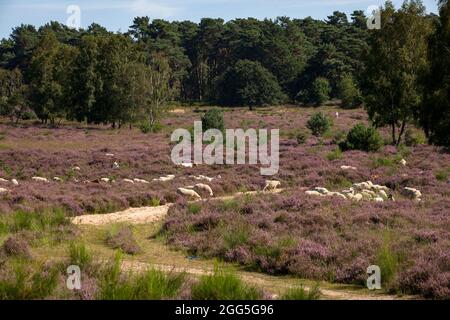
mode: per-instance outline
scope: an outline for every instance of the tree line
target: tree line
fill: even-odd
[[[287,103],[319,105],[330,99],[339,98],[346,109],[365,105],[375,126],[391,126],[394,143],[399,143],[408,123],[415,122],[423,127],[431,142],[449,145],[449,93],[449,6],[446,0],[439,1],[439,15],[427,15],[421,0],[409,0],[396,10],[389,0],[382,8],[382,26],[380,30],[368,30],[364,11],[355,11],[348,17],[345,13],[334,11],[326,20],[279,18],[273,20],[237,19],[226,22],[221,19],[204,18],[198,23],[188,21],[174,22],[137,16],[126,33],[112,33],[96,23],[85,29],[73,30],[57,22],[51,22],[37,29],[29,24],[14,28],[9,38],[0,42],[0,112],[15,121],[33,114],[43,121],[53,124],[63,119],[120,125],[143,122],[152,129],[165,111],[168,99],[188,103],[199,102],[222,105],[254,107]]]

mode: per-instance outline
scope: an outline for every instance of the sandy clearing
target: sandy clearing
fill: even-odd
[[[165,204],[167,205],[152,207],[148,207],[130,208],[126,210],[108,214],[99,214],[78,216],[72,219],[72,223],[78,225],[102,225],[119,223],[138,224],[147,224],[161,221],[167,215],[168,211],[173,204]],[[213,198],[199,200],[194,202],[222,200],[228,200],[245,195],[251,195],[263,193],[279,193],[283,191],[281,188],[273,191],[262,192],[252,191],[254,192],[236,193],[235,195]]]

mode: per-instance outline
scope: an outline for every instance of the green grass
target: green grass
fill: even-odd
[[[217,266],[212,274],[201,276],[199,282],[191,287],[191,295],[193,300],[254,300],[261,299],[263,295],[261,291],[257,288],[246,284],[234,273],[231,271],[220,270]]]
[[[392,235],[387,231],[383,236],[383,244],[379,250],[377,255],[376,264],[380,267],[381,271],[381,276],[382,284],[387,285],[393,279],[398,270],[399,266],[399,255],[393,251],[391,246],[392,240]]]
[[[237,210],[239,204],[237,200],[233,199],[229,199],[227,200],[223,200],[223,201],[219,203],[219,208],[222,212],[226,211]]]
[[[70,264],[79,266],[81,269],[85,269],[91,265],[92,263],[92,255],[90,251],[86,246],[84,243],[71,243],[69,247],[69,250]]]
[[[0,232],[18,232],[22,230],[41,231],[48,231],[62,225],[68,225],[69,221],[63,209],[57,208],[53,208],[55,209],[40,210],[33,212],[28,212],[20,210],[16,211],[11,214],[0,216]]]
[[[47,297],[53,293],[57,286],[59,273],[55,267],[45,267],[42,265],[30,264],[29,260],[16,260],[11,262],[11,272],[7,277],[3,277],[0,281],[0,300],[19,300],[42,299]]]
[[[337,160],[342,158],[342,151],[338,148],[336,148],[336,149],[326,155],[326,158],[330,161]]]
[[[373,158],[372,159],[372,164],[371,164],[373,168],[387,167],[391,167],[395,166],[395,162],[392,158],[386,157],[375,157]]]
[[[250,229],[247,225],[243,224],[238,224],[238,225],[234,227],[230,230],[229,228],[224,228],[222,233],[226,248],[231,249],[235,248],[246,243],[250,237]]]
[[[320,298],[320,292],[319,287],[320,286],[316,285],[308,290],[307,290],[302,286],[297,287],[288,289],[284,294],[280,296],[280,300],[316,300]]]
[[[435,176],[438,181],[446,182],[449,177],[449,170],[439,170],[435,172]]]
[[[165,273],[162,271],[151,269],[139,274],[134,274],[130,272],[124,274],[121,270],[121,255],[118,251],[113,262],[104,270],[100,282],[100,290],[98,299],[107,300],[158,300],[172,298],[176,297],[185,279],[185,274]]]
[[[200,212],[202,208],[201,204],[197,203],[189,203],[187,207],[189,213],[194,215],[199,213]]]

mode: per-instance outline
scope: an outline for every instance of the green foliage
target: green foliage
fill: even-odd
[[[36,264],[30,265],[29,261],[25,260],[12,261],[12,269],[8,276],[3,276],[0,280],[0,300],[19,300],[42,299],[46,298],[52,294],[57,287],[59,276],[58,270],[54,267],[46,267],[40,264]]]
[[[282,300],[318,300],[320,297],[320,292],[319,287],[320,286],[316,285],[308,290],[307,290],[302,286],[291,288],[290,288],[279,298]]]
[[[214,108],[209,110],[203,115],[201,119],[202,123],[202,128],[204,132],[205,132],[210,129],[216,129],[222,132],[225,132],[225,127],[222,109]]]
[[[71,243],[69,247],[69,260],[71,265],[76,265],[80,267],[82,269],[84,269],[90,266],[92,262],[92,255],[90,251],[86,246],[85,244],[81,243]]]
[[[219,104],[233,106],[248,106],[251,110],[255,107],[278,104],[286,99],[280,87],[276,78],[265,68],[258,62],[247,60],[239,60],[235,65],[230,67],[217,82],[218,97],[217,98]]]
[[[448,170],[439,170],[435,172],[435,176],[438,181],[446,182],[448,179],[450,174]]]
[[[329,119],[326,115],[321,112],[320,112],[313,114],[310,118],[307,123],[307,128],[311,130],[312,134],[316,136],[320,136],[322,135],[331,127],[332,123],[331,119]]]
[[[352,76],[352,75],[347,74],[343,76],[338,84],[339,97],[342,99],[342,107],[348,109],[349,109],[361,106],[362,102],[362,97],[361,93],[356,84]]]
[[[398,254],[393,251],[391,247],[392,245],[392,241],[391,236],[388,232],[384,236],[383,244],[379,250],[377,257],[376,264],[380,267],[381,271],[381,276],[382,274],[381,280],[383,284],[388,284],[394,277],[397,272],[399,267],[399,263],[400,263]]]
[[[422,132],[415,131],[409,128],[405,131],[405,140],[404,138],[405,144],[406,146],[410,146],[410,147],[419,145],[426,144],[426,138]]]
[[[254,287],[246,285],[236,274],[230,271],[220,269],[216,267],[214,271],[211,275],[205,275],[200,277],[200,282],[192,286],[191,295],[193,300],[256,300],[262,298],[262,292],[258,289]]]
[[[194,215],[200,212],[202,208],[201,204],[197,203],[189,203],[187,207],[188,211],[190,214],[194,214]]]
[[[362,124],[357,124],[348,133],[346,141],[340,144],[341,150],[360,150],[369,152],[370,151],[378,151],[383,145],[383,141],[380,135],[376,129],[372,127],[367,127]]]
[[[342,150],[341,152],[340,148],[337,148],[331,152],[326,155],[328,156],[326,156],[329,161],[337,160],[342,158]]]
[[[296,140],[299,145],[305,143],[307,138],[306,134],[305,134],[301,132],[300,132],[296,134]]]
[[[129,273],[125,275],[121,271],[121,254],[117,253],[113,261],[102,273],[99,284],[100,290],[97,298],[103,300],[157,300],[174,298],[179,291],[185,279],[185,275],[172,273],[167,274],[160,270],[150,269],[138,274]]]

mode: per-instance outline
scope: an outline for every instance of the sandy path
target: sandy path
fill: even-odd
[[[139,224],[147,224],[156,222],[162,220],[167,215],[169,208],[174,204],[162,205],[164,206],[132,208],[123,211],[107,214],[99,214],[78,216],[72,219],[72,224],[83,225],[102,225],[118,223]],[[219,200],[229,200],[244,195],[253,195],[263,192],[248,192],[244,193],[238,193],[234,195],[200,200],[198,201]],[[266,193],[280,193],[283,189],[279,189]]]
[[[381,294],[372,294],[357,292],[353,292],[346,290],[320,289],[322,295],[322,299],[341,300],[388,300],[411,299],[416,298],[411,296],[401,297],[393,295]],[[122,268],[125,270],[135,271],[140,272],[152,268],[167,272],[173,272],[180,273],[184,272],[189,274],[198,276],[212,273],[212,269],[207,269],[179,267],[168,265],[155,264],[133,261],[122,261]],[[245,282],[260,286],[267,288],[286,288],[294,287],[293,284],[286,283],[286,281],[278,279],[272,276],[242,271],[237,271],[238,274]],[[277,298],[277,294],[273,292],[269,291],[274,299]],[[310,290],[310,287],[304,286],[305,290]],[[274,281],[280,282],[274,285]]]

